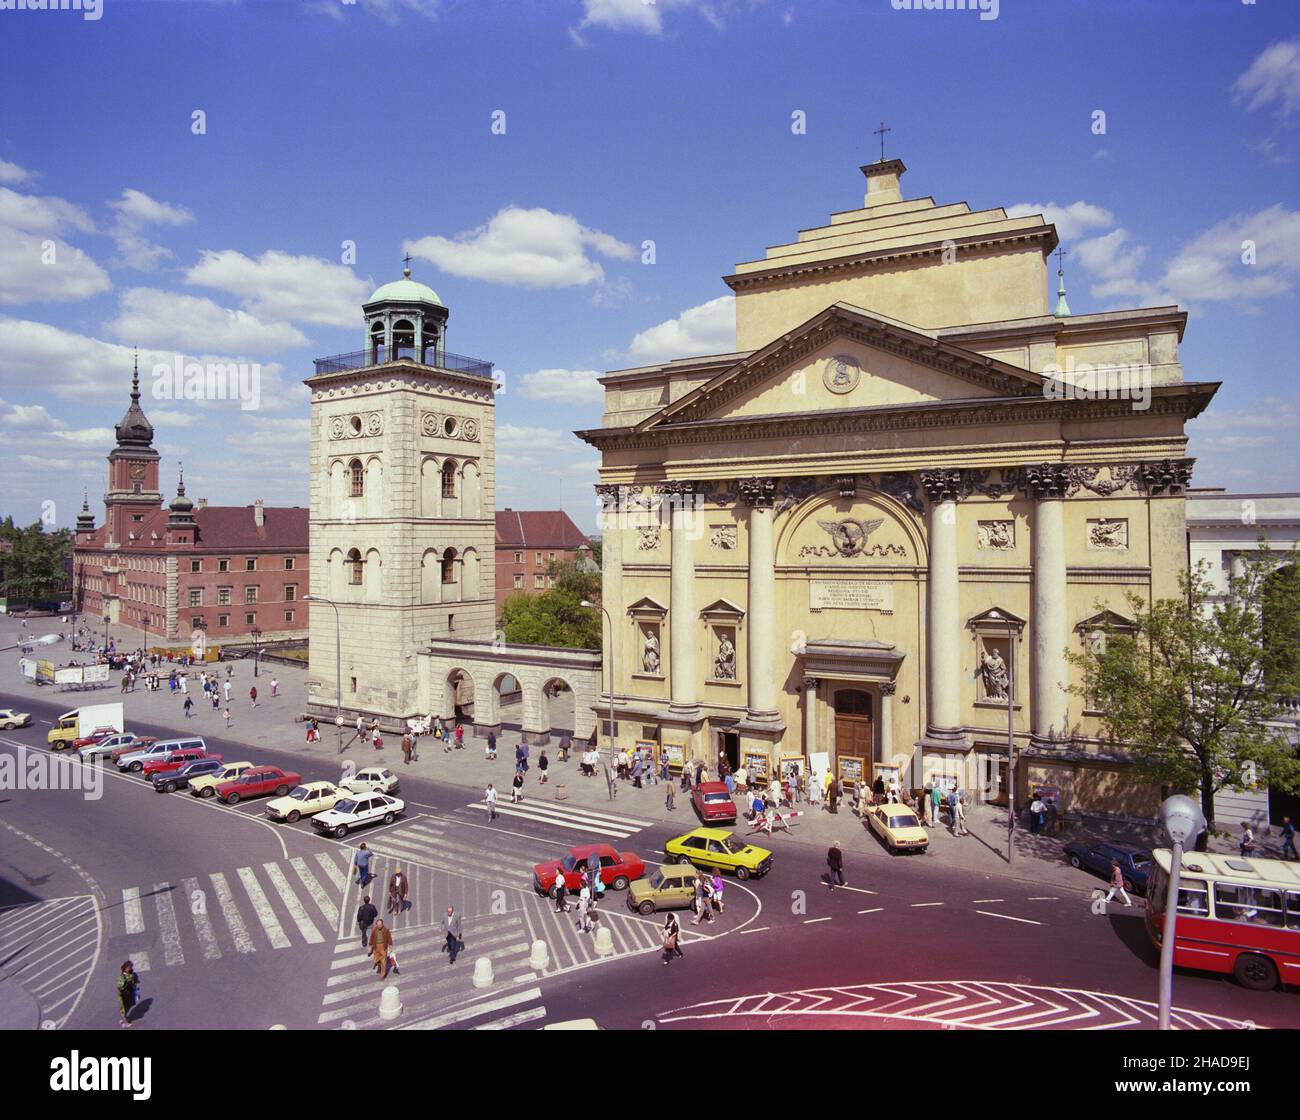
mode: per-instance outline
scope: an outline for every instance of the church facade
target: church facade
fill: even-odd
[[[1013,758],[1017,801],[1032,787],[1055,786],[1068,810],[1142,816],[1152,813],[1158,792],[1126,779],[1124,750],[1105,743],[1071,658],[1129,624],[1126,591],[1148,599],[1174,595],[1186,560],[1184,493],[1192,475],[1184,425],[1208,405],[1217,385],[1184,382],[1178,355],[1187,315],[1173,306],[1071,316],[1062,289],[1049,307],[1049,262],[1058,234],[1041,218],[902,197],[900,160],[867,165],[865,203],[738,267],[725,281],[736,294],[737,350],[607,374],[603,426],[577,434],[601,452],[604,602],[613,620],[612,678],[596,710],[612,708],[618,745],[648,742],[676,763],[725,755],[761,778],[795,765],[855,782],[894,777],[913,788],[937,778],[995,802],[1007,798]]]

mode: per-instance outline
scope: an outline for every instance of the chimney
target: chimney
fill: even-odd
[[[260,528],[265,525],[265,518],[264,501],[261,499],[257,499],[254,504],[253,509],[255,525]]]
[[[198,498],[196,504],[196,510],[202,510],[207,508],[208,504],[208,499],[204,498]]]
[[[864,200],[864,208],[902,201],[900,182],[901,176],[907,169],[901,160],[891,159],[878,161],[860,168],[867,180],[868,190]]]

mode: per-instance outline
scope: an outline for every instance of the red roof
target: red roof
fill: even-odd
[[[496,546],[504,548],[544,548],[575,549],[581,546],[589,546],[588,540],[563,510],[520,510],[504,509],[495,512]]]
[[[309,544],[309,509],[302,507],[264,507],[264,526],[255,525],[253,505],[235,507],[209,506],[193,511],[198,527],[195,544],[188,547],[192,551],[243,551],[265,549],[292,551],[307,551]],[[145,511],[143,522],[130,524],[137,539],[119,542],[125,551],[156,548],[161,552],[165,547],[169,509],[165,506],[159,509]],[[107,527],[101,524],[87,539],[76,544],[77,549],[102,550],[107,539]]]

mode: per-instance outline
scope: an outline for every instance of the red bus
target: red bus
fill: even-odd
[[[1280,984],[1300,984],[1300,863],[1193,852],[1184,855],[1181,867],[1174,953],[1175,966],[1233,975],[1240,984],[1254,990],[1273,990]],[[1160,848],[1156,851],[1146,896],[1146,928],[1155,947],[1161,946],[1172,851]]]

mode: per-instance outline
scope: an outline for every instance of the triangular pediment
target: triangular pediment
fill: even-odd
[[[638,431],[692,422],[876,408],[884,409],[949,402],[966,405],[984,398],[1043,397],[1044,377],[939,339],[936,333],[839,302],[760,350],[743,357],[688,394],[637,424]]]
[[[661,616],[667,615],[668,607],[651,597],[646,596],[631,604],[627,609],[628,615]]]
[[[1109,609],[1103,610],[1084,619],[1077,623],[1074,629],[1079,633],[1090,633],[1096,631],[1117,631],[1122,633],[1135,631],[1137,627],[1135,621]]]

